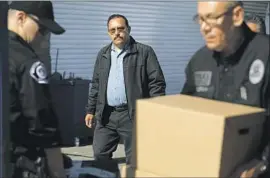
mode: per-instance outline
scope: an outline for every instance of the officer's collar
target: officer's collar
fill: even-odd
[[[238,63],[238,62],[241,58],[241,57],[250,41],[253,39],[256,33],[252,32],[246,24],[245,22],[241,25],[240,29],[241,28],[243,32],[243,35],[241,39],[238,39],[242,41],[242,43],[235,52],[236,53],[231,54],[227,56],[221,56],[221,53],[219,52],[214,51],[213,54],[214,59],[216,59],[218,64],[222,64],[227,63],[234,64]]]
[[[9,30],[8,33],[9,31],[8,35],[9,33],[9,38],[19,42],[20,43],[24,46],[31,50],[34,54],[35,52],[31,46],[31,45],[26,42],[23,38],[16,33],[12,31]]]

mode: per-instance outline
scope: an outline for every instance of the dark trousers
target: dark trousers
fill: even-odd
[[[126,157],[126,163],[129,164],[130,162],[131,157],[132,135],[132,131],[133,125],[129,115],[127,106],[114,108],[112,107],[107,106],[105,109],[104,115],[102,119],[102,121],[97,121],[96,126],[94,132],[93,146],[94,156],[96,160],[101,159],[112,159],[113,154],[116,150],[119,143],[120,139],[122,139],[124,144]]]

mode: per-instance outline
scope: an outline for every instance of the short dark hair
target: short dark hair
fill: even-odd
[[[118,14],[114,14],[110,16],[109,17],[107,21],[107,28],[109,24],[109,23],[112,19],[119,18],[123,18],[125,21],[126,26],[129,27],[129,23],[127,19],[124,15]]]
[[[266,34],[266,28],[264,20],[260,17],[253,13],[248,13],[250,14],[246,14],[245,17],[245,22],[249,22],[254,23],[258,25],[258,29],[257,29],[259,32],[260,33]]]

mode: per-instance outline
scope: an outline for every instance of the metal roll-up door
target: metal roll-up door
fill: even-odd
[[[184,70],[188,61],[194,53],[204,44],[199,31],[199,26],[192,21],[192,17],[196,12],[197,2],[165,1],[161,2],[141,2],[132,1],[126,2],[122,1],[106,2],[89,2],[53,1],[55,15],[57,21],[67,29],[66,34],[59,36],[52,35],[51,40],[51,46],[52,68],[54,68],[57,47],[59,50],[59,55],[58,68],[60,73],[65,71],[70,72],[74,72],[76,76],[88,79],[92,77],[95,59],[98,52],[102,47],[110,42],[107,32],[106,22],[109,16],[114,13],[119,13],[125,15],[128,19],[132,28],[131,35],[138,41],[152,46],[157,54],[159,60],[165,75],[167,82],[167,94],[179,93],[185,80]]]
[[[265,21],[266,29],[266,33],[269,34],[270,22],[269,24],[270,20],[270,1],[268,4],[266,16]]]
[[[267,8],[269,1],[244,1],[243,4],[244,2],[245,13],[254,13],[264,19],[265,19],[266,13]]]

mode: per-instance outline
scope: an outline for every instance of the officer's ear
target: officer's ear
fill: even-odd
[[[17,11],[16,14],[17,22],[19,26],[23,26],[27,18],[27,14],[25,12],[21,11]]]
[[[242,25],[244,21],[244,10],[242,6],[239,6],[235,7],[233,11],[232,18],[234,26],[238,27]]]

